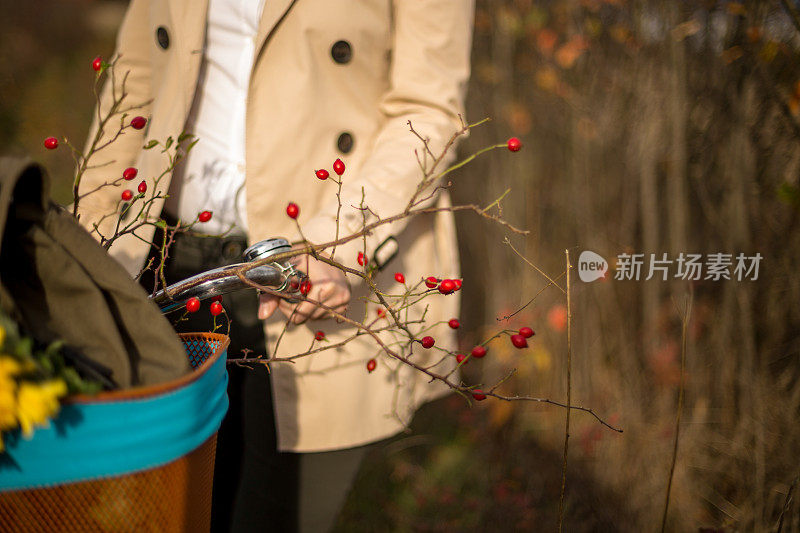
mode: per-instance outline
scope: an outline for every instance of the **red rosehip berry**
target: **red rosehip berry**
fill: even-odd
[[[357,259],[357,263],[361,266],[365,266],[367,263],[368,259],[366,255],[362,252],[358,252]]]
[[[385,318],[386,314],[386,312],[384,308],[378,308],[376,311],[379,318]]]
[[[134,179],[135,179],[138,174],[138,170],[137,169],[133,167],[129,167],[124,170],[122,175],[125,180],[130,181]]]
[[[471,355],[476,358],[481,358],[485,356],[487,352],[486,348],[482,345],[478,345],[473,348],[471,352]]]
[[[300,283],[299,290],[301,294],[305,296],[308,295],[312,287],[312,282],[308,279],[306,279]]]
[[[436,288],[439,282],[439,280],[432,276],[427,278],[426,277],[425,283],[428,288]]]
[[[394,279],[399,283],[405,283],[405,279],[403,274],[399,272],[397,272],[396,274],[395,272]]]
[[[92,62],[92,67],[94,71],[99,72],[102,68],[103,62],[101,57],[97,56]]]
[[[192,297],[187,301],[185,305],[186,311],[190,313],[194,313],[199,310],[201,305],[200,300],[196,297]]]
[[[425,349],[429,349],[434,346],[435,342],[434,338],[430,336],[426,336],[421,339],[421,344]]]
[[[142,181],[141,181],[137,188],[137,189],[140,194],[144,194],[147,190],[147,184],[144,180]]]
[[[147,122],[145,118],[140,116],[136,116],[131,120],[130,125],[133,129],[140,130],[144,128]]]
[[[198,218],[199,222],[204,223],[209,221],[212,217],[212,211],[204,210],[198,214]]]
[[[297,291],[299,288],[300,283],[299,282],[297,279],[292,279],[289,285],[291,291]]]
[[[453,280],[449,279],[444,279],[439,285],[439,292],[446,295],[451,293],[455,290],[456,286]]]
[[[460,323],[458,319],[454,318],[451,318],[448,323],[449,327],[453,329],[457,329],[460,327]]]
[[[132,191],[128,189],[125,189],[121,194],[121,199],[124,201],[129,201],[132,199],[133,195]]]
[[[481,401],[486,399],[486,396],[481,389],[474,389],[472,393],[473,398],[477,401]]]
[[[454,279],[452,280],[455,286],[455,290],[460,290],[462,286],[462,280],[460,279]]]
[[[531,337],[535,335],[535,333],[533,329],[529,327],[523,327],[519,330],[519,334],[526,338],[526,339]]]
[[[460,353],[456,355],[456,360],[459,364],[463,362],[467,357],[465,354],[461,353]]]
[[[215,301],[210,304],[210,308],[209,308],[211,315],[216,316],[223,312],[224,309],[221,303],[217,301]]]
[[[321,180],[325,180],[329,177],[329,173],[326,169],[320,169],[315,172],[316,177]]]
[[[374,359],[370,359],[367,363],[366,367],[368,371],[370,373],[374,371],[377,365],[376,360]]]
[[[510,151],[515,152],[519,151],[521,149],[522,145],[521,140],[515,137],[513,137],[507,140],[507,147]]]
[[[315,340],[320,341],[324,340],[325,338],[325,334],[324,332],[320,330],[315,333]]]
[[[345,172],[345,164],[341,161],[342,160],[337,158],[333,164],[333,169],[336,174],[340,176]]]
[[[52,150],[57,148],[59,143],[58,144],[58,139],[54,137],[49,137],[44,140],[44,145],[46,149]]]
[[[297,218],[299,214],[299,206],[295,203],[292,202],[288,204],[286,208],[286,212],[289,217],[293,219]]]
[[[526,338],[522,335],[516,334],[511,336],[511,342],[515,347],[520,349],[527,348],[528,344]]]

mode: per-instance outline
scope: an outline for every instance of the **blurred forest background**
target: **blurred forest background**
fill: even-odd
[[[742,253],[763,255],[758,281],[646,281],[573,282],[573,403],[591,407],[626,431],[620,435],[605,429],[587,414],[572,412],[565,531],[649,531],[659,529],[670,467],[681,377],[681,306],[691,289],[694,303],[688,331],[685,399],[667,529],[671,531],[775,531],[782,518],[784,531],[800,531],[797,477],[800,471],[800,191],[800,5],[794,0],[749,1],[609,0],[478,0],[468,114],[471,122],[489,116],[493,121],[473,131],[461,150],[464,155],[516,135],[525,142],[521,153],[492,152],[456,176],[453,191],[457,203],[492,199],[513,188],[504,205],[507,219],[532,231],[528,237],[510,236],[513,245],[552,278],[563,272],[565,248],[576,262],[580,250],[593,250],[611,261],[620,253]],[[556,529],[565,411],[542,405],[486,401],[471,409],[456,397],[427,406],[416,418],[412,433],[378,446],[365,463],[338,525],[340,531],[533,531]],[[110,56],[125,0],[39,0],[29,3],[0,0],[0,139],[4,152],[26,153],[43,162],[55,177],[54,197],[66,200],[72,164],[66,149],[46,154],[41,141],[50,134],[84,143],[93,102],[91,60],[97,55]],[[511,350],[506,343],[491,344],[488,356],[465,367],[470,380],[492,383],[514,367],[518,370],[502,391],[565,399],[566,328],[564,295],[539,275],[503,244],[503,231],[465,215],[459,217],[464,274],[463,349],[501,328],[531,325],[537,332],[528,351]],[[499,320],[535,298],[533,302],[510,320]]]

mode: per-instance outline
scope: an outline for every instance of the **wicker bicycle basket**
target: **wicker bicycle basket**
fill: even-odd
[[[193,371],[189,375],[165,384],[120,391],[105,392],[90,398],[75,398],[65,405],[59,418],[73,406],[106,406],[123,408],[127,411],[152,407],[154,401],[168,401],[203,380],[213,388],[218,401],[212,418],[205,412],[184,414],[189,418],[196,416],[205,418],[187,428],[203,427],[191,437],[202,443],[174,457],[168,457],[172,450],[181,449],[166,442],[141,442],[142,447],[160,454],[158,459],[150,458],[150,467],[113,475],[95,472],[80,473],[73,482],[41,483],[41,478],[31,474],[31,484],[26,483],[24,467],[14,473],[23,480],[23,485],[9,490],[0,488],[0,531],[19,532],[71,532],[94,531],[121,532],[151,532],[208,531],[209,527],[217,429],[227,407],[225,363],[225,355],[229,341],[227,336],[213,333],[181,334]],[[35,469],[47,468],[46,461],[56,461],[53,456],[59,457],[55,446],[42,448],[41,463],[35,463]],[[103,464],[117,464],[108,454],[117,454],[116,450],[107,454],[95,453],[97,460],[87,459],[87,464],[94,468]],[[145,428],[137,428],[135,420],[128,431],[149,435]],[[9,454],[13,463],[13,450],[9,445]],[[194,404],[206,406],[195,397]],[[36,441],[39,432],[35,432],[31,442]],[[5,471],[0,468],[0,480]]]

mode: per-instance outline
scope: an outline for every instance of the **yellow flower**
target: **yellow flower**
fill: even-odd
[[[15,414],[15,402],[16,383],[10,379],[6,381],[0,379],[0,454],[4,451],[5,447],[2,438],[2,432],[17,427],[17,420]]]
[[[17,425],[17,420],[15,415],[16,401],[16,383],[13,379],[7,378],[0,378],[0,454],[4,451],[5,447],[2,438],[2,432],[15,428]]]
[[[16,385],[12,380],[7,383],[0,382],[0,431],[4,431],[16,427],[17,423],[15,414],[16,402],[15,394],[16,390]]]
[[[55,379],[40,383],[21,382],[18,395],[17,417],[24,437],[31,438],[35,426],[47,426],[50,420],[59,410],[59,398],[67,393],[66,383],[60,379]]]
[[[18,361],[7,355],[0,355],[0,384],[14,376],[20,373],[21,369],[22,369]]]
[[[0,355],[0,431],[4,431],[18,426],[15,413],[16,409],[16,391],[17,387],[16,382],[13,377],[20,372],[20,366],[17,361],[8,356]]]

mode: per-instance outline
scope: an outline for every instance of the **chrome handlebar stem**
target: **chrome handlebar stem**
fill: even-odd
[[[162,313],[167,313],[185,305],[188,300],[194,297],[202,300],[252,287],[239,278],[236,270],[249,263],[291,250],[291,244],[284,238],[274,238],[255,243],[244,251],[245,262],[212,269],[171,285],[151,295],[151,299],[158,305]],[[257,284],[273,288],[278,291],[292,294],[297,293],[299,285],[306,275],[289,262],[274,262],[249,269],[243,274],[245,278]]]

